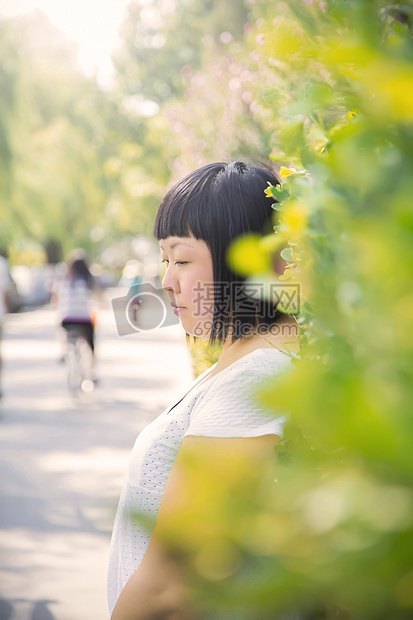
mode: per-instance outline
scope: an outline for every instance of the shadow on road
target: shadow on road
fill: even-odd
[[[58,362],[62,351],[54,308],[45,308],[8,316],[2,347],[4,396],[0,409],[0,620],[107,620],[106,571],[111,529],[131,450],[138,433],[168,406],[177,401],[193,377],[184,331],[177,325],[119,337],[111,308],[102,309],[97,320],[97,374],[100,382],[85,401],[75,402],[68,393],[66,367]]]
[[[25,620],[56,620],[56,617],[52,614],[48,608],[48,604],[57,602],[55,601],[41,600],[33,602],[20,599],[17,601],[9,601],[5,599],[0,599],[0,620],[23,620],[23,612]]]

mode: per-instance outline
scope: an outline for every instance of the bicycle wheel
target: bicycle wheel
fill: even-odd
[[[82,329],[81,326],[71,326],[67,331],[67,347],[66,358],[68,373],[68,385],[69,393],[75,398],[80,397],[82,393],[89,393],[93,391],[94,387],[94,383],[91,378],[92,360],[92,352]]]
[[[81,337],[76,340],[76,346],[80,379],[80,388],[82,392],[89,393],[93,391],[94,387],[94,383],[91,378],[92,360],[92,352],[85,338]]]
[[[79,353],[78,348],[76,345],[76,340],[71,338],[68,343],[66,358],[68,374],[67,376],[68,386],[69,391],[72,396],[76,396],[80,393],[81,389],[82,381],[82,375],[80,367],[79,358]]]

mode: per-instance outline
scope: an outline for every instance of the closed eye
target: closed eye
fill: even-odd
[[[173,264],[177,265],[182,266],[188,263],[187,261],[175,261],[175,263]],[[162,258],[161,263],[164,263],[169,264],[169,261],[167,259],[163,259]]]

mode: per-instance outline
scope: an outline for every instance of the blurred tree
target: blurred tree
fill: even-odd
[[[149,100],[160,103],[172,96],[181,96],[183,92],[182,73],[188,65],[194,70],[200,68],[202,61],[208,57],[210,48],[218,44],[223,50],[231,41],[242,39],[244,26],[248,19],[248,3],[243,1],[235,2],[231,0],[151,0],[144,3],[132,1],[129,6],[129,15],[123,26],[122,32],[124,43],[122,50],[115,55],[115,62],[118,72],[122,91],[134,97],[137,104]]]
[[[48,239],[44,245],[47,258],[47,262],[51,264],[56,264],[63,260],[62,249],[60,243],[53,240],[54,239]]]
[[[227,161],[232,158],[250,161],[268,161],[272,131],[255,112],[256,102],[253,91],[259,76],[257,71],[252,70],[243,48],[234,44],[230,49],[224,51],[216,47],[210,50],[210,56],[204,69],[196,71],[187,68],[182,79],[185,89],[183,98],[169,103],[164,107],[163,115],[168,127],[164,135],[164,142],[169,145],[173,143],[179,144],[179,150],[169,165],[175,178],[181,178],[192,169],[213,161]]]
[[[0,176],[0,196],[2,212],[2,234],[8,243],[17,243],[21,247],[32,238],[42,244],[51,237],[61,244],[64,253],[75,246],[83,246],[94,256],[103,248],[123,236],[146,231],[152,227],[153,214],[162,191],[158,188],[159,170],[164,183],[166,165],[159,165],[159,151],[154,132],[149,134],[145,122],[131,117],[115,92],[102,91],[93,80],[85,78],[76,67],[74,49],[54,28],[42,13],[38,12],[32,16],[3,22],[1,43],[5,57],[0,76],[4,96],[1,103],[0,154],[2,164]]]
[[[239,90],[233,93],[233,86],[237,76],[229,86],[230,71],[237,65],[229,53],[230,47],[241,41],[249,9],[249,3],[211,0],[205,2],[177,0],[154,0],[146,3],[131,2],[128,16],[123,26],[123,48],[114,54],[119,92],[119,111],[128,121],[134,133],[134,139],[128,140],[108,163],[109,171],[119,187],[109,206],[121,213],[134,213],[139,222],[131,221],[131,226],[151,235],[155,214],[171,176],[176,179],[203,161],[229,157],[231,153],[250,150],[267,158],[268,149],[259,127],[244,117],[244,107]],[[211,103],[214,107],[214,117],[221,127],[211,127]],[[208,62],[215,62],[217,73],[208,68]],[[245,128],[250,123],[251,131]]]
[[[74,243],[91,247],[90,230],[105,208],[105,180],[102,174],[103,163],[99,151],[99,118],[96,112],[101,98],[96,87],[74,69],[74,52],[59,33],[52,27],[44,15],[39,12],[32,17],[11,20],[1,25],[9,46],[6,52],[7,66],[14,60],[9,81],[13,83],[13,106],[9,106],[7,121],[9,159],[14,164],[6,184],[2,182],[4,222],[11,243],[25,236],[41,242],[53,236],[67,248]]]
[[[6,204],[10,197],[11,179],[13,173],[12,160],[12,149],[10,143],[10,132],[8,127],[15,102],[15,95],[17,68],[19,61],[18,51],[14,47],[8,35],[9,34],[5,24],[0,22],[0,51],[3,61],[0,66],[0,91],[2,95],[0,99],[0,206],[3,222],[0,232],[0,245],[5,248],[8,244],[10,237],[10,230],[5,218],[5,214]]]

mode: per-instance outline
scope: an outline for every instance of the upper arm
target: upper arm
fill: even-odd
[[[186,557],[202,558],[203,548],[228,527],[225,515],[227,509],[225,502],[233,502],[238,496],[237,513],[241,522],[243,509],[248,512],[248,507],[254,500],[254,494],[257,488],[256,481],[262,478],[265,470],[272,469],[275,459],[274,448],[280,439],[274,434],[259,437],[235,438],[185,437],[169,476],[158,514],[156,526],[150,544],[140,565],[128,582],[121,594],[111,620],[148,620],[161,611],[163,618],[169,618],[168,611],[180,614],[172,617],[193,618],[188,601],[182,559]]]
[[[185,438],[169,477],[167,483],[159,511],[154,535],[170,540],[171,536],[175,539],[181,537],[181,541],[185,546],[185,534],[187,526],[201,531],[203,527],[210,528],[214,520],[219,519],[220,511],[225,511],[225,504],[237,495],[242,509],[242,502],[253,502],[257,481],[269,474],[273,479],[276,460],[276,446],[281,439],[277,434],[256,437],[232,438],[200,437],[190,436]]]

